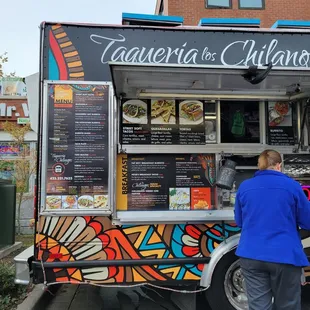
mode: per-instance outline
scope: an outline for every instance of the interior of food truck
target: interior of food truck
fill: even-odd
[[[134,207],[135,203],[130,197],[126,206],[119,201],[124,199],[121,193],[116,193],[114,217],[116,223],[192,222],[226,220],[233,221],[233,196],[242,181],[253,176],[257,168],[257,157],[264,149],[276,149],[282,154],[284,161],[284,172],[297,179],[306,188],[310,181],[309,134],[309,125],[310,71],[297,68],[247,67],[144,64],[134,64],[111,62],[110,66],[116,102],[114,118],[118,120],[115,126],[115,142],[118,147],[116,159],[145,155],[142,160],[147,161],[147,156],[157,156],[159,161],[165,156],[178,154],[182,155],[207,154],[202,156],[207,167],[209,158],[214,157],[213,167],[209,166],[217,173],[229,158],[236,164],[236,172],[233,187],[228,190],[216,186],[211,177],[207,186],[211,186],[210,199],[205,204],[200,199],[194,206],[178,208],[170,205],[167,210],[154,207]],[[199,124],[197,120],[203,112],[203,133],[182,120],[181,113],[186,113],[192,124]],[[183,106],[199,108],[201,103],[201,111],[191,113],[184,110]],[[144,124],[141,120],[143,113],[150,113]],[[137,194],[141,201],[141,191],[137,193],[131,193],[131,197]],[[176,189],[184,184],[179,182]],[[197,197],[207,197],[200,193]],[[162,121],[153,121],[159,117]],[[173,135],[177,131],[178,139]]]

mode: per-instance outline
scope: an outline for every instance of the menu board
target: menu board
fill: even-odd
[[[212,210],[215,206],[215,178],[216,180],[215,158],[214,154],[194,155],[130,155],[118,154],[117,173],[117,210],[122,211],[126,210],[131,211],[170,211],[203,210]]]
[[[108,109],[109,87],[105,85],[80,85],[56,84],[49,85],[48,100],[48,132],[47,141],[48,145],[46,185],[46,210],[91,209],[108,209]]]
[[[134,100],[126,100],[122,102],[121,117],[121,135],[120,139],[122,144],[138,144],[161,145],[200,145],[206,143],[206,133],[204,115],[204,103],[200,101],[186,100],[188,101],[168,100]],[[210,131],[210,123],[207,130],[214,134],[211,138],[215,137],[213,126]]]
[[[295,140],[293,124],[293,113],[292,104],[287,102],[268,102],[268,145],[295,145]]]

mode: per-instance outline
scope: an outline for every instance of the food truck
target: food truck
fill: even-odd
[[[238,244],[240,229],[234,224],[234,197],[241,182],[255,174],[258,156],[264,149],[275,149],[283,155],[284,172],[300,182],[309,198],[310,186],[309,123],[310,73],[310,31],[295,29],[263,29],[220,27],[117,26],[55,23],[41,24],[40,101],[39,121],[38,172],[35,244],[33,256],[27,260],[34,282],[49,286],[62,283],[100,285],[105,287],[145,285],[163,288],[173,287],[177,291],[191,290],[205,292],[212,309],[247,309],[247,302],[238,260],[234,253]],[[219,175],[228,164],[233,163],[234,176],[232,187],[217,186]],[[310,255],[310,234],[301,231],[305,251]],[[17,282],[28,282],[21,278],[26,267],[20,261],[17,265]]]

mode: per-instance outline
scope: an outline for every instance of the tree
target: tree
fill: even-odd
[[[3,69],[3,65],[8,62],[7,52],[3,53],[5,54],[0,55],[0,78],[3,77],[4,74]]]
[[[2,54],[0,54],[0,78],[8,76],[9,77],[13,77],[15,76],[15,72],[13,72],[9,74],[5,74],[3,69],[3,65],[8,62],[8,59],[7,52],[6,52]]]
[[[18,227],[17,232],[19,235],[21,232],[21,224],[20,220],[21,216],[21,209],[22,203],[28,200],[33,198],[33,194],[29,194],[29,182],[31,177],[35,174],[36,170],[36,156],[35,151],[30,149],[29,145],[25,141],[25,136],[30,130],[30,124],[22,125],[12,122],[6,122],[3,126],[4,131],[8,133],[12,136],[13,140],[10,145],[15,148],[19,151],[19,155],[17,159],[5,159],[1,160],[1,165],[8,165],[7,169],[11,170],[12,179],[16,186],[16,200],[17,209],[16,218]]]

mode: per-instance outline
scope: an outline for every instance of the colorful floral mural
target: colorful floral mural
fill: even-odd
[[[211,252],[226,238],[240,231],[236,226],[227,224],[175,225],[135,225],[117,227],[112,225],[108,217],[97,217],[83,216],[77,217],[39,217],[36,240],[36,259],[44,262],[122,260],[138,260],[157,259],[159,264],[151,266],[138,265],[134,266],[117,266],[82,268],[57,268],[45,270],[49,281],[91,282],[99,284],[118,283],[140,283],[152,281],[187,280],[200,280],[203,264],[181,264],[173,259],[188,258],[198,258],[209,257]],[[48,48],[47,53],[48,64],[47,75],[50,80],[83,80],[85,75],[83,62],[75,45],[69,37],[65,27],[61,25],[52,25],[46,33],[48,40]],[[205,170],[210,167],[208,177],[210,183],[214,184],[214,168],[211,164],[210,157],[198,157]],[[160,264],[161,259],[171,259],[171,265]]]
[[[59,80],[84,80],[84,71],[82,62],[77,50],[72,42],[68,37],[64,29],[61,25],[53,25],[50,30],[48,35],[49,45],[49,65],[50,79]]]
[[[199,264],[182,265],[178,263],[170,265],[160,264],[160,259],[170,259],[183,258],[195,258],[208,257],[217,246],[226,238],[240,231],[235,225],[206,224],[196,225],[156,225],[112,226],[110,220],[106,217],[67,217],[40,217],[36,241],[37,259],[43,262],[93,260],[129,260],[158,259],[158,264],[153,266],[115,266],[84,268],[56,268],[48,272],[49,280],[61,282],[66,281],[77,282],[86,281],[96,283],[132,283],[152,281],[185,280],[199,280],[201,276],[203,265]]]

